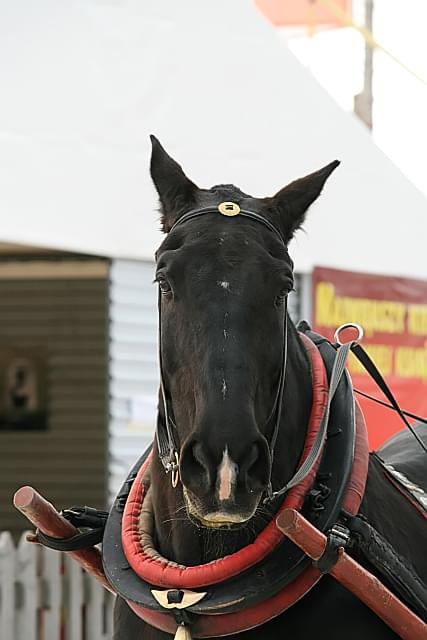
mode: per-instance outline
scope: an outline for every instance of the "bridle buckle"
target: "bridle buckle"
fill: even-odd
[[[166,466],[166,473],[171,472],[171,483],[173,488],[177,488],[176,487],[179,481],[179,457],[178,453],[175,449],[172,453],[172,461],[168,462]]]

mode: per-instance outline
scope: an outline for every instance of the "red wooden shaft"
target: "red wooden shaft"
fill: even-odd
[[[36,527],[47,535],[58,538],[70,537],[78,533],[78,530],[56,510],[54,506],[49,502],[34,489],[28,486],[23,486],[14,494],[14,506]],[[90,548],[74,551],[66,552],[78,562],[86,571],[94,576],[105,588],[114,593],[113,589],[107,580],[103,569],[101,555],[99,551],[95,546]]]
[[[352,592],[371,609],[404,640],[425,640],[427,636],[427,625],[405,605],[374,576],[356,562],[341,547],[337,562],[329,573]],[[292,509],[285,509],[277,519],[277,525],[281,531],[303,550],[311,559],[318,560],[322,555],[326,545],[326,536],[312,525],[299,513]]]

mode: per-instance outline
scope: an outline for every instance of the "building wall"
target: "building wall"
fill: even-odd
[[[311,324],[312,320],[312,278],[311,274],[306,274],[296,273],[294,276],[294,291],[290,294],[289,307],[289,312],[292,319],[297,324],[300,320],[304,320]]]
[[[153,283],[155,266],[153,262],[116,260],[111,264],[110,277],[110,409],[109,436],[109,485],[110,501],[114,497],[130,468],[152,440],[154,434],[159,381],[157,342],[157,288]]]
[[[0,530],[9,529],[14,531],[28,527],[28,523],[12,506],[12,497],[16,489],[25,484],[33,485],[59,508],[74,505],[89,505],[101,508],[106,503],[107,447],[107,345],[108,266],[105,261],[85,260],[8,260],[4,257],[0,262],[0,356],[10,359],[11,349],[21,357],[36,352],[41,357],[45,380],[44,390],[47,410],[47,429],[33,431],[0,429]]]

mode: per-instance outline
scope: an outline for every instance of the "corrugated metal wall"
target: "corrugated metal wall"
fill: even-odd
[[[157,343],[157,288],[153,283],[155,265],[150,262],[116,260],[111,264],[110,281],[110,421],[109,433],[110,473],[109,481],[110,499],[115,496],[119,487],[132,465],[152,440],[155,424],[159,381]]]
[[[32,484],[59,507],[88,504],[99,508],[105,504],[107,467],[107,373],[108,264],[103,261],[35,261],[0,262],[0,348],[38,349],[45,354],[46,362],[48,427],[43,431],[0,431],[0,529],[15,530],[28,527],[28,523],[11,505],[13,492],[23,484]]]
[[[293,321],[296,323],[301,320],[305,320],[311,324],[311,274],[302,274],[294,273],[294,291],[290,293],[288,307],[289,313]]]

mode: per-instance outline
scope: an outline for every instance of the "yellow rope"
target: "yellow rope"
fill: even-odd
[[[379,43],[368,29],[362,25],[355,23],[351,15],[347,13],[342,9],[332,0],[317,0],[327,7],[329,11],[345,25],[353,28],[359,32],[367,43],[372,49],[380,50],[411,75],[424,85],[427,85],[427,81],[417,73],[410,68],[387,49],[381,45]]]

